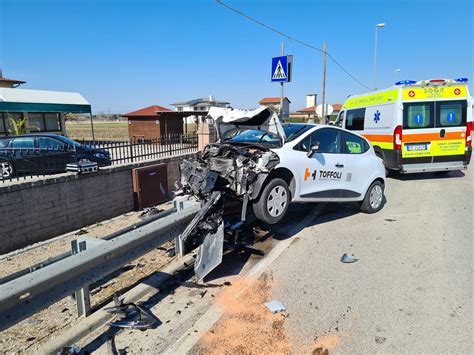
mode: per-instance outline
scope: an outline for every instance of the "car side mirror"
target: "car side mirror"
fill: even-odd
[[[318,152],[319,151],[320,143],[319,141],[314,141],[316,142],[313,142],[308,152],[307,156],[310,158],[311,158],[313,154]]]

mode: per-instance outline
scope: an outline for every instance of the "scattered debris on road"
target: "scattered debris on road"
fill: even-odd
[[[144,329],[151,329],[156,327],[159,322],[158,318],[153,315],[150,311],[143,308],[133,303],[126,303],[126,304],[115,295],[114,296],[115,307],[106,308],[105,310],[110,313],[116,313],[121,316],[122,316],[122,320],[113,322],[108,325],[115,327],[121,328]],[[128,318],[132,318],[133,319],[124,320]]]
[[[272,301],[264,303],[264,304],[271,312],[275,314],[276,313],[285,312],[286,310],[286,308],[282,302],[277,300],[272,300]]]
[[[185,194],[193,196],[202,202],[202,208],[180,237],[183,244],[189,239],[187,243],[191,247],[200,247],[196,258],[195,269],[196,274],[200,280],[221,263],[226,232],[234,233],[231,238],[234,244],[239,244],[239,230],[246,218],[247,204],[258,197],[265,181],[270,173],[279,163],[279,157],[267,147],[261,144],[242,145],[225,143],[214,143],[208,145],[193,158],[184,160],[180,167],[181,176],[180,180],[182,187],[178,194]],[[209,117],[213,119],[220,139],[224,139],[236,129],[243,129],[257,126],[261,129],[276,134],[284,135],[282,127],[276,115],[269,108],[262,108],[252,111],[217,108],[210,108]],[[224,199],[233,200],[241,205],[239,219],[230,224],[225,232],[224,228]]]
[[[358,261],[359,259],[354,257],[354,255],[348,255],[346,252],[341,258],[341,262],[344,263],[353,263]]]

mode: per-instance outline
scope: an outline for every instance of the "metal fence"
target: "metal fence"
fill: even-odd
[[[133,138],[128,141],[89,141],[83,140],[78,142],[84,145],[96,149],[103,149],[110,152],[112,164],[118,164],[134,162],[138,161],[187,153],[191,153],[197,150],[198,144],[196,132],[189,134],[172,134],[155,138],[148,139],[142,138]]]
[[[85,149],[66,147],[54,149],[50,148],[0,148],[0,182],[15,181],[66,172],[66,164],[77,162],[83,159],[95,160],[94,153],[100,157],[99,166],[113,165],[137,162],[146,160],[155,159],[177,155],[196,152],[198,145],[197,133],[186,134],[167,135],[158,138],[144,139],[131,139],[127,141],[78,141]],[[85,156],[84,151],[88,152]]]

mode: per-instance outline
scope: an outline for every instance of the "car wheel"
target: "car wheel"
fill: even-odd
[[[14,170],[13,165],[9,162],[1,162],[0,165],[0,177],[3,179],[8,179],[12,178],[14,174]]]
[[[360,208],[362,212],[372,214],[370,213],[375,213],[379,211],[383,206],[384,192],[384,188],[383,184],[379,181],[374,181],[371,185],[367,191],[364,199],[361,203]]]
[[[253,211],[258,219],[268,224],[275,224],[283,219],[287,211],[290,200],[290,194],[287,183],[283,179],[275,178],[270,181],[263,189],[258,200],[253,203]]]

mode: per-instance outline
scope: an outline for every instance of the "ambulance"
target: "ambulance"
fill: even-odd
[[[408,80],[400,81],[390,88],[376,91],[367,94],[348,96],[336,120],[336,124],[361,135],[368,139],[374,147],[376,153],[384,162],[386,169],[403,173],[436,172],[467,169],[472,154],[472,136],[473,122],[472,103],[467,84],[468,78],[457,79],[436,79],[416,81]]]

